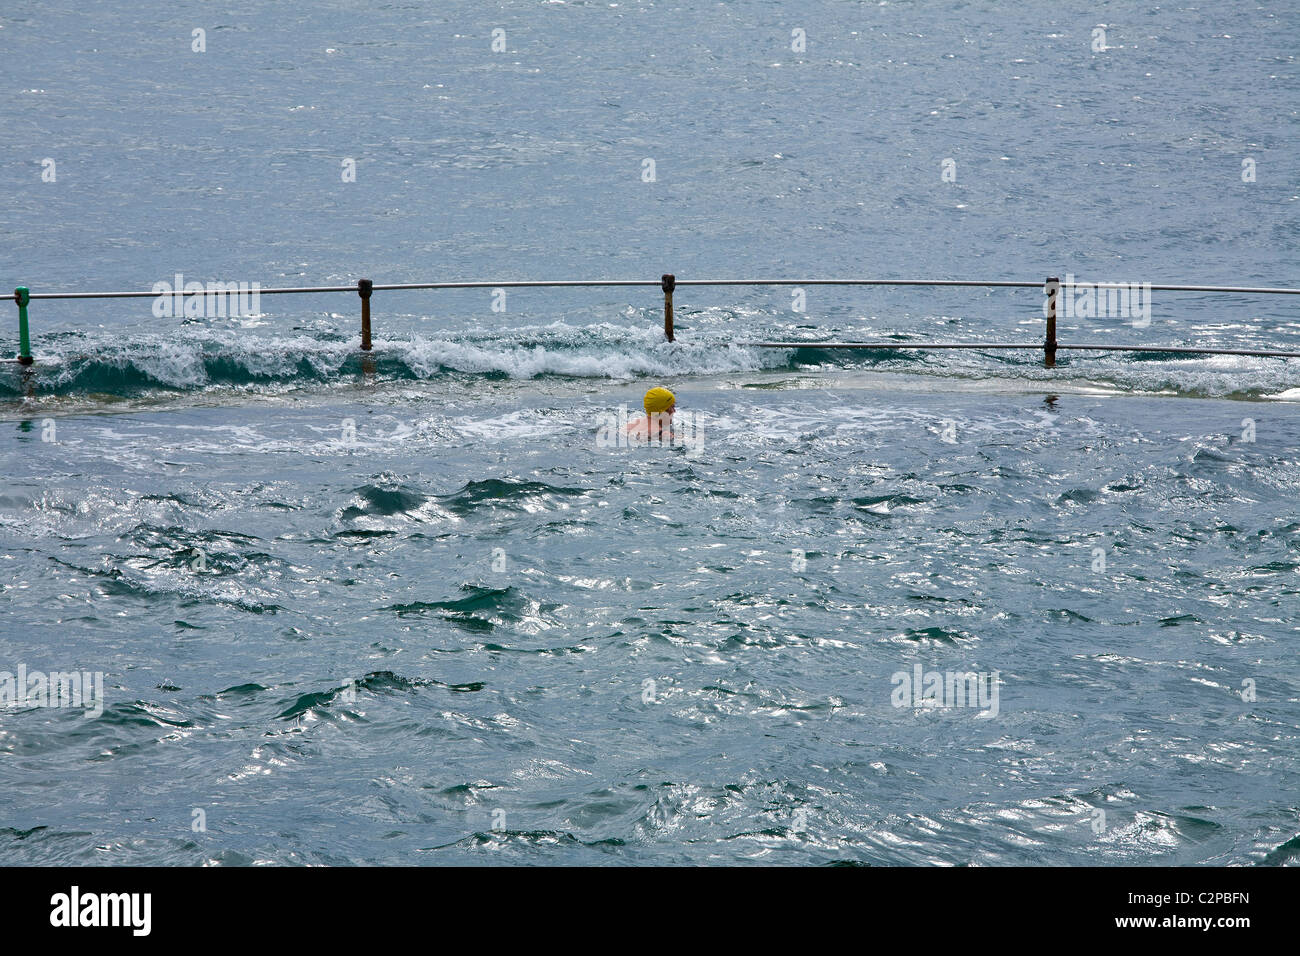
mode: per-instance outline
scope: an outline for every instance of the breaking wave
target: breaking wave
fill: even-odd
[[[109,399],[218,390],[270,392],[353,384],[364,378],[376,382],[430,381],[442,378],[535,379],[551,377],[623,380],[821,368],[904,372],[951,379],[1010,380],[1052,387],[1067,383],[1119,391],[1201,397],[1300,400],[1300,360],[1236,356],[1174,356],[1160,352],[1108,353],[1077,352],[1059,356],[1056,370],[1043,369],[1038,352],[910,351],[901,346],[911,335],[893,334],[901,342],[898,350],[842,350],[807,347],[787,349],[760,348],[737,343],[727,323],[707,322],[675,342],[666,342],[656,326],[554,324],[491,332],[463,331],[376,340],[373,352],[360,353],[355,338],[326,330],[281,337],[239,328],[178,335],[153,331],[129,337],[104,332],[55,334],[37,344],[35,366],[0,363],[0,402],[68,396]],[[846,340],[883,337],[834,330],[816,334]],[[811,330],[774,332],[782,341],[812,336]]]

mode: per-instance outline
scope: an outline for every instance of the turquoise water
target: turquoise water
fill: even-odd
[[[250,317],[157,318],[148,299],[32,303],[34,368],[0,365],[0,786],[0,860],[12,864],[486,863],[1269,864],[1294,860],[1300,567],[1300,368],[1294,360],[1069,352],[1049,371],[1036,353],[764,351],[735,343],[770,338],[1041,340],[1044,322],[1037,290],[810,288],[799,312],[788,288],[679,288],[676,343],[663,342],[657,289],[511,290],[497,313],[489,290],[375,293],[375,352],[359,356],[356,296],[266,296]],[[1294,9],[1059,5],[826,4],[329,4],[151,8],[133,2],[107,8],[19,4],[0,16],[0,107],[11,144],[0,159],[0,283],[43,291],[146,289],[173,276],[278,286],[451,279],[866,276],[1295,285],[1297,135]],[[1294,302],[1263,296],[1155,293],[1149,328],[1118,318],[1063,318],[1062,342],[1300,348]],[[601,422],[664,383],[701,439],[697,448],[602,448]],[[3,677],[18,670],[102,673],[102,709],[3,700]],[[980,694],[921,707],[907,697],[919,673],[977,674]]]

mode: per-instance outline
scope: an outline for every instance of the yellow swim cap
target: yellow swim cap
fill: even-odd
[[[665,412],[670,406],[675,405],[675,397],[671,391],[661,387],[654,387],[647,392],[644,399],[644,406],[648,415]]]

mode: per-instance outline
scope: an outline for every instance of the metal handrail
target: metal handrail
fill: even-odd
[[[263,288],[244,284],[242,289],[219,288],[190,291],[180,288],[169,291],[67,292],[32,293],[27,287],[16,288],[13,296],[19,307],[19,364],[32,365],[28,327],[28,305],[31,300],[188,297],[255,293],[259,295],[330,293],[356,293],[361,298],[361,350],[372,350],[370,304],[374,291],[434,290],[438,289],[661,286],[664,294],[664,331],[666,340],[674,341],[673,296],[676,286],[812,286],[817,285],[935,287],[1043,288],[1046,295],[1046,334],[1042,343],[939,343],[769,342],[735,343],[752,348],[897,349],[1043,349],[1045,366],[1054,368],[1057,349],[1104,351],[1159,352],[1178,354],[1215,354],[1299,358],[1300,352],[1155,345],[1087,345],[1061,344],[1056,341],[1056,305],[1061,286],[1059,277],[1050,277],[1043,283],[1019,280],[826,278],[820,279],[678,279],[672,274],[663,274],[659,280],[593,279],[567,280],[478,280],[377,284],[362,278],[354,285]],[[1300,288],[1141,283],[1143,291],[1203,292],[1207,293],[1300,295]],[[1136,283],[1089,282],[1076,283],[1099,291],[1132,288]]]
[[[1010,280],[892,279],[675,279],[675,286],[801,286],[806,285],[1040,288],[1043,282]],[[474,280],[384,284],[372,283],[373,291],[391,291],[472,288],[585,287],[645,287],[662,286],[663,279],[645,280],[584,279],[580,280]],[[180,289],[169,292],[139,291],[29,293],[29,299],[156,298],[160,296],[219,295],[232,293],[222,290],[187,293]],[[1300,295],[1300,288],[1191,285],[1187,284],[1143,284],[1144,288],[1159,291]],[[257,288],[259,295],[327,293],[356,293],[355,285],[329,286]],[[1100,289],[1127,288],[1129,283],[1088,282],[1090,286]]]
[[[901,342],[887,343],[798,341],[800,340],[779,342],[736,342],[738,346],[762,348],[801,349],[857,349],[880,350],[933,349],[960,349],[983,350],[1018,349],[1043,350],[1043,343],[925,343]],[[1188,354],[1215,354],[1243,356],[1300,358],[1300,351],[1242,349],[1154,345],[1085,345],[1056,343],[1055,348],[1059,350],[1137,352]]]

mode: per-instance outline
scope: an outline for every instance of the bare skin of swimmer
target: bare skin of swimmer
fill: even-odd
[[[676,407],[675,402],[663,412],[649,414],[628,424],[626,432],[629,436],[644,441],[658,440],[663,441],[671,441],[673,436],[672,425],[672,417]]]

